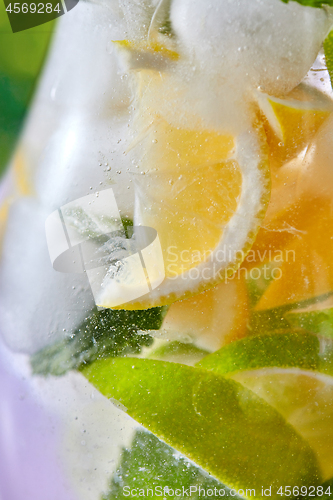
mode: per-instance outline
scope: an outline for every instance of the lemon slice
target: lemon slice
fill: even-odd
[[[270,180],[267,143],[263,128],[253,113],[247,111],[245,123],[231,131],[208,126],[199,113],[193,120],[184,108],[175,111],[173,107],[181,94],[183,102],[187,99],[185,79],[170,70],[163,73],[155,67],[156,57],[161,57],[179,65],[175,51],[149,41],[143,44],[139,42],[123,42],[118,46],[132,61],[132,68],[139,69],[138,86],[137,115],[132,128],[138,132],[131,148],[136,154],[134,160],[140,168],[137,175],[133,173],[133,180],[136,196],[134,216],[134,225],[153,228],[157,233],[163,259],[165,279],[156,286],[150,281],[150,292],[115,307],[123,309],[144,309],[168,304],[201,292],[216,285],[236,270],[245,257],[253,243],[267,208],[270,192]],[[113,307],[114,288],[113,283],[105,286],[98,300],[98,305],[102,307]],[[154,58],[136,67],[133,62],[139,53]]]
[[[319,128],[329,116],[332,111],[332,101],[327,97],[312,87],[301,84],[284,98],[278,98],[262,93],[258,94],[258,103],[264,116],[264,124],[270,151],[270,155],[273,165],[279,166],[291,159],[306,147],[313,138]]]
[[[270,183],[266,145],[263,132],[258,126],[235,137],[215,130],[183,129],[172,126],[161,117],[156,116],[140,145],[143,151],[140,168],[141,173],[133,176],[136,194],[136,206],[134,216],[134,226],[147,226],[156,229],[162,251],[165,273],[165,279],[160,285],[138,299],[118,306],[123,309],[143,309],[164,305],[200,292],[217,284],[237,269],[252,245],[267,207]],[[98,304],[103,307],[113,307],[109,297],[113,297],[112,284],[105,288]]]
[[[179,55],[177,51],[172,48],[169,48],[164,44],[157,40],[146,41],[144,40],[140,41],[122,40],[114,42],[118,47],[124,53],[127,64],[130,69],[155,69],[157,70],[164,69],[170,62],[179,60]]]
[[[245,280],[240,277],[236,277],[229,281],[221,283],[215,287],[202,293],[185,300],[178,301],[171,305],[167,313],[163,323],[163,327],[167,332],[175,333],[183,332],[192,338],[196,346],[212,352],[226,344],[235,340],[241,338],[247,334],[247,326],[249,319],[249,308],[247,290]]]
[[[282,260],[279,277],[272,281],[256,306],[256,310],[270,309],[288,304],[294,304],[332,292],[333,288],[333,268],[332,261],[333,241],[331,237],[333,220],[331,208],[331,203],[325,200],[317,200],[309,199],[308,201],[304,200],[287,213],[280,221],[285,221],[286,232],[277,232],[271,236],[272,245],[276,244],[281,250]]]
[[[280,334],[264,335],[243,339],[228,345],[199,362],[198,366],[233,379],[254,392],[278,411],[311,446],[317,457],[325,480],[333,475],[333,429],[332,425],[333,413],[333,340],[309,334],[293,334]]]

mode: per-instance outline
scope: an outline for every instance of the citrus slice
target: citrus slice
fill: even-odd
[[[286,313],[285,317],[291,325],[297,328],[301,328],[309,332],[314,333],[333,338],[333,293],[329,298],[321,302],[313,304],[304,308],[295,309]]]
[[[272,498],[279,498],[277,491],[281,485],[316,484],[321,480],[317,462],[313,452],[308,444],[281,416],[276,410],[239,383],[203,369],[186,366],[182,364],[134,358],[117,358],[98,361],[83,369],[83,374],[104,396],[118,400],[125,407],[128,414],[165,442],[183,454],[228,487],[237,489],[239,495],[249,498],[262,498],[263,494],[261,489],[263,485],[272,486]]]
[[[249,316],[249,311],[248,298],[245,280],[234,276],[233,280],[221,283],[215,287],[202,293],[185,300],[178,301],[171,305],[167,313],[163,323],[163,328],[169,332],[182,332],[189,335],[193,340],[196,346],[211,351],[218,349],[223,345],[246,335]]]
[[[167,64],[173,61],[177,61],[179,59],[179,55],[173,48],[169,48],[164,44],[157,40],[149,41],[144,40],[140,41],[120,40],[122,41],[115,41],[119,49],[122,50],[125,55],[126,61],[130,69],[164,69]]]
[[[140,145],[142,152],[140,168],[141,172],[133,177],[136,194],[136,206],[134,216],[134,225],[151,227],[157,231],[163,257],[165,276],[163,283],[139,299],[120,305],[121,308],[145,309],[170,303],[202,291],[217,284],[235,271],[252,245],[265,213],[269,197],[270,182],[264,134],[258,126],[235,137],[217,130],[187,129],[174,127],[160,116],[154,116]],[[98,304],[103,307],[110,307],[108,290],[106,288]]]
[[[150,279],[150,292],[115,307],[123,309],[144,309],[168,304],[191,296],[214,286],[233,273],[243,260],[253,243],[267,208],[270,194],[270,179],[266,138],[262,125],[251,111],[244,111],[244,123],[231,130],[207,124],[199,113],[193,118],[187,108],[173,109],[177,102],[187,102],[187,87],[184,83],[184,75],[177,77],[177,70],[171,71],[170,63],[176,65],[181,63],[176,53],[159,42],[131,42],[125,41],[118,44],[121,52],[125,52],[132,62],[130,68],[138,69],[137,114],[133,124],[134,140],[130,150],[139,169],[132,177],[135,193],[134,226],[143,226],[152,228],[156,231],[161,250],[165,279],[156,286]],[[112,300],[115,294],[112,283],[104,286],[97,303],[102,307],[114,307]],[[163,72],[155,67],[156,57],[168,62],[168,71]],[[140,53],[147,57],[137,68],[134,63]],[[120,276],[118,281],[125,285]],[[154,256],[149,264],[154,264]]]
[[[332,262],[333,242],[332,238],[333,220],[331,209],[331,203],[327,203],[326,200],[311,200],[303,201],[301,207],[295,207],[293,212],[285,215],[284,219],[287,224],[285,233],[276,233],[272,239],[272,244],[276,239],[280,245],[282,262],[278,278],[272,281],[256,306],[256,310],[270,309],[288,304],[295,304],[333,291],[333,267]],[[287,245],[283,245],[282,235],[287,235]]]
[[[280,272],[279,279],[272,281],[257,306],[258,310],[270,309],[289,304],[295,304],[333,291],[332,237],[333,229],[332,198],[333,178],[331,160],[331,142],[333,127],[332,114],[318,132],[303,158],[298,157],[273,172],[272,179],[272,195],[269,207],[252,251],[259,257],[250,265],[255,266],[261,263],[260,257],[268,256],[265,261],[269,260],[269,254],[279,260]]]
[[[333,340],[326,338],[304,333],[293,333],[289,334],[281,334],[263,335],[239,340],[225,347],[200,361],[198,366],[215,372],[231,378],[253,391],[281,413],[282,415],[311,446],[316,455],[325,480],[333,475],[333,429],[332,425],[333,413]]]
[[[332,101],[323,94],[312,87],[301,84],[284,98],[279,98],[262,93],[258,94],[258,104],[265,118],[264,123],[265,129],[270,150],[270,159],[274,166],[280,166],[285,162],[291,159],[304,149],[313,138],[319,128],[329,116],[332,111]]]

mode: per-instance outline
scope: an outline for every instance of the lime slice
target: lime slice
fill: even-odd
[[[159,345],[153,347],[153,348],[146,357],[150,359],[166,361],[176,363],[180,363],[191,366],[194,365],[201,360],[201,359],[209,354],[209,352],[199,348],[192,344],[186,344],[176,341],[172,342],[164,342]]]
[[[305,308],[299,309],[295,309],[286,313],[285,317],[290,324],[295,327],[301,328],[309,332],[310,332],[333,338],[333,296],[330,296],[328,299],[322,302],[314,304]]]
[[[224,347],[218,351],[205,357],[196,365],[202,368],[210,370],[221,375],[232,375],[238,372],[246,370],[254,370],[262,368],[276,368],[280,367],[287,368],[298,368],[304,370],[313,370],[325,374],[333,376],[333,341],[310,334],[293,332],[294,333],[276,333],[268,335],[257,335],[253,337],[248,337],[232,343]]]
[[[93,385],[107,397],[116,399],[127,408],[127,413],[168,444],[178,450],[227,486],[238,490],[242,488],[245,497],[251,497],[250,489],[255,489],[255,495],[260,498],[262,485],[272,486],[272,498],[278,498],[277,489],[280,485],[297,484],[317,484],[320,479],[313,453],[308,445],[284,420],[278,412],[240,384],[205,370],[174,363],[132,358],[119,358],[112,360],[100,360],[81,371]]]
[[[202,368],[212,370],[216,373],[227,375],[249,389],[253,391],[280,412],[281,414],[311,446],[316,455],[325,479],[333,475],[333,429],[332,425],[333,413],[333,340],[326,338],[304,333],[294,333],[290,334],[275,334],[244,339],[238,341],[203,359],[198,365]]]

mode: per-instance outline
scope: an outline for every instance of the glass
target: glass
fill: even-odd
[[[134,496],[169,497],[331,497],[333,469],[333,305],[332,132],[331,41],[332,8],[316,3],[243,0],[227,1],[179,0],[154,2],[143,1],[81,2],[59,21],[51,50],[21,138],[2,185],[0,295],[1,366],[3,386],[1,401],[1,491],[7,499],[114,499]]]

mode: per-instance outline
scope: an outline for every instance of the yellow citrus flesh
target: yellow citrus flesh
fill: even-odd
[[[185,111],[178,110],[179,97],[186,100],[186,88],[181,79],[177,80],[172,71],[164,72],[157,68],[155,59],[146,58],[147,53],[164,54],[164,63],[177,64],[176,60],[160,48],[151,46],[142,48],[138,42],[125,42],[120,48],[130,53],[130,67],[139,70],[137,114],[132,127],[136,138],[132,145],[140,169],[138,174],[133,176],[136,200],[134,215],[134,224],[152,227],[156,230],[162,250],[165,274],[165,280],[147,295],[119,306],[126,309],[142,309],[168,304],[191,296],[216,285],[237,268],[252,245],[266,210],[270,193],[270,182],[267,147],[265,134],[252,109],[246,112],[246,124],[232,131],[216,127],[210,128],[198,114],[193,118]],[[111,284],[109,291],[105,288],[98,306],[113,307],[107,298],[112,296]],[[133,57],[137,51],[143,51],[146,60],[137,65]],[[223,251],[227,257],[221,258]],[[219,251],[220,260],[216,260]]]
[[[309,371],[293,368],[289,369],[279,368],[265,368],[265,369],[246,371],[234,374],[230,377],[254,392],[277,410],[286,420],[310,445],[317,457],[325,480],[333,475],[333,457],[332,453],[333,439],[332,423],[333,411],[333,384],[332,377]]]
[[[166,277],[173,277],[197,265],[207,259],[222,238],[224,228],[236,211],[242,185],[242,173],[236,161],[231,159],[235,145],[233,137],[219,134],[213,131],[178,130],[161,119],[152,124],[152,132],[146,141],[146,156],[141,164],[149,170],[140,182],[141,222],[157,230],[162,247],[166,273]]]
[[[115,41],[115,42],[119,48],[127,49],[125,50],[135,56],[146,54],[152,54],[152,55],[164,57],[171,60],[179,60],[179,54],[175,50],[171,50],[161,43],[157,41],[137,41],[123,40],[120,41]]]
[[[233,280],[222,283],[213,288],[186,300],[176,302],[171,305],[165,318],[162,328],[169,332],[183,332],[191,336],[198,347],[212,351],[216,350],[228,343],[243,337],[246,335],[246,329],[249,316],[249,306],[245,280],[235,277]]]
[[[20,148],[15,155],[13,162],[15,178],[17,189],[19,194],[25,196],[31,196],[34,192],[31,181],[29,177],[29,173],[27,170],[26,160],[24,157],[23,151]]]
[[[332,101],[314,89],[301,84],[283,99],[261,94],[258,100],[264,119],[264,125],[268,143],[270,150],[270,158],[272,166],[278,167],[282,165],[287,161],[293,158],[305,148],[311,141],[320,127],[327,119],[330,115],[332,111]]]
[[[237,268],[252,245],[269,200],[270,183],[266,148],[262,129],[254,127],[249,135],[252,142],[244,165],[238,158],[237,148],[247,152],[247,143],[242,148],[242,141],[232,135],[210,130],[177,128],[152,112],[153,117],[140,144],[144,152],[140,166],[143,174],[135,176],[137,202],[134,223],[155,228],[161,244],[165,269],[165,280],[154,295],[144,296],[139,301],[123,304],[122,308],[140,309],[167,304],[192,296],[216,285]],[[231,257],[227,263],[222,260],[213,263],[216,249],[227,253],[229,248]],[[234,223],[240,229],[233,236],[239,244],[224,238],[229,226]],[[196,272],[201,265],[201,272],[190,274],[191,270]],[[249,164],[254,170],[246,172]],[[105,300],[101,306],[109,307]],[[254,142],[255,148],[251,150]]]
[[[330,153],[333,121],[331,118],[321,127],[304,158],[300,157],[288,163],[274,173],[272,177],[273,185],[271,202],[254,247],[257,253],[262,255],[265,249],[278,250],[282,252],[283,262],[280,268],[280,278],[272,281],[256,307],[259,310],[269,309],[310,299],[333,291],[333,265],[332,261],[333,247],[333,220],[332,201],[333,179]]]
[[[281,277],[270,284],[267,290],[257,305],[258,310],[267,309],[288,304],[295,303],[328,293],[333,290],[333,266],[332,262],[333,246],[333,217],[330,204],[318,201],[312,200],[302,206],[302,210],[292,218],[290,213],[278,221],[280,228],[284,224],[287,229],[285,235],[281,238],[278,233],[270,238],[271,242],[281,249],[284,260],[280,268],[281,272]]]

